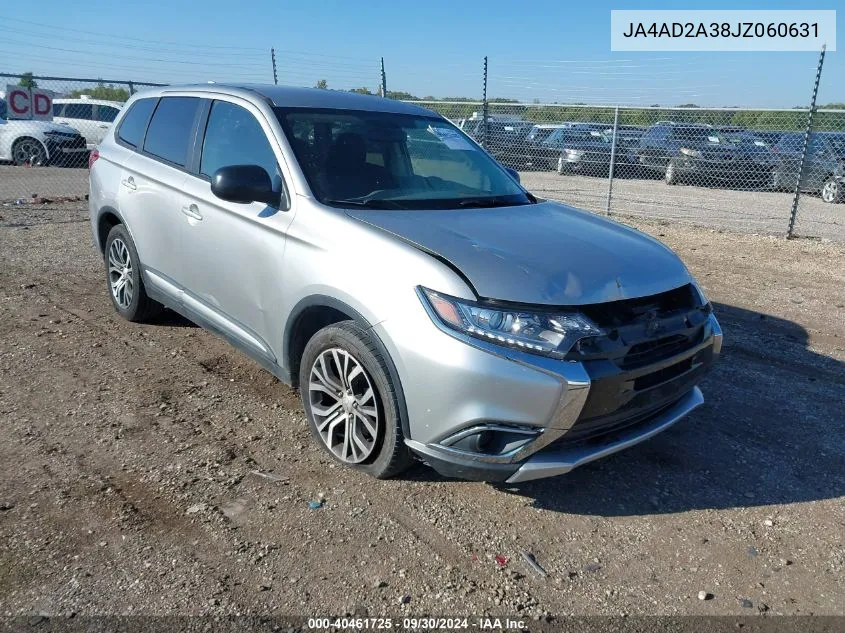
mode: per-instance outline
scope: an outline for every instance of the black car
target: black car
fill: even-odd
[[[502,115],[492,115],[488,117],[486,139],[486,149],[496,160],[507,167],[520,168],[522,160],[525,154],[526,138],[533,127],[534,123],[519,118]],[[485,139],[483,117],[472,117],[458,122],[461,129],[479,143],[483,143]]]
[[[539,143],[526,143],[525,150],[522,160],[523,167],[545,170],[558,169],[559,160],[564,149],[576,143],[588,142],[592,140],[600,142],[602,131],[608,128],[607,124],[584,123],[567,123],[564,127],[554,130],[546,139]]]
[[[770,152],[762,153],[743,143],[734,144],[716,129],[708,125],[666,122],[651,126],[641,139],[637,152],[639,163],[647,170],[663,176],[666,183],[672,185],[682,182],[692,182],[706,184],[714,182],[745,186],[759,186],[771,184],[775,162]]]
[[[566,137],[557,162],[557,170],[559,174],[576,173],[587,175],[605,175],[609,173],[614,144],[614,130],[610,128],[599,132],[589,131],[587,136],[582,133]],[[626,177],[637,173],[640,168],[637,153],[644,130],[630,126],[619,126],[616,131],[615,148],[614,175]]]

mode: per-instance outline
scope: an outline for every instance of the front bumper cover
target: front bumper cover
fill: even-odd
[[[699,388],[693,384],[720,354],[723,336],[715,315],[709,314],[704,339],[701,343],[677,356],[660,363],[660,367],[699,358],[703,366],[690,369],[688,374],[692,383],[682,375],[671,379],[678,386],[674,392],[662,395],[660,401],[629,425],[618,425],[584,441],[567,442],[566,436],[579,419],[591,391],[592,380],[583,363],[554,361],[537,357],[544,371],[553,372],[562,382],[560,401],[553,417],[544,428],[538,428],[534,438],[503,454],[487,455],[456,448],[440,442],[424,443],[407,439],[407,446],[442,475],[464,479],[516,483],[563,474],[577,467],[625,449],[650,438],[673,425],[703,403],[703,396]],[[503,349],[492,346],[487,351],[501,355],[508,355]],[[666,384],[654,386],[655,391],[665,391]],[[467,343],[478,346],[477,339]]]

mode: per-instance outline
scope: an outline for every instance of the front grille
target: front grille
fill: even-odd
[[[602,336],[584,339],[567,355],[567,359],[581,361],[591,378],[590,391],[578,420],[560,440],[567,443],[585,441],[637,424],[649,419],[678,400],[698,383],[713,362],[712,347],[703,345],[709,331],[708,321],[711,310],[710,305],[702,305],[691,284],[658,295],[589,306],[581,309],[606,331]]]
[[[641,298],[629,299],[579,307],[582,312],[600,326],[606,328],[612,328],[632,323],[650,313],[654,313],[658,318],[677,311],[696,308],[696,297],[691,285],[687,284],[676,289],[655,295]]]
[[[697,332],[692,335],[682,334],[676,334],[654,340],[641,342],[632,346],[618,364],[623,369],[633,369],[655,363],[683,352],[700,343],[703,335],[703,328],[697,328]]]

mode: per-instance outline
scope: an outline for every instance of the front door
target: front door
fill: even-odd
[[[182,218],[182,246],[185,283],[184,305],[207,323],[256,355],[271,362],[277,360],[270,343],[279,336],[279,319],[284,273],[282,266],[286,231],[293,217],[285,194],[280,210],[261,203],[238,204],[221,200],[211,193],[210,180],[218,168],[233,165],[259,165],[267,171],[278,191],[284,191],[276,147],[269,125],[260,111],[247,102],[237,103],[225,100],[215,100],[211,104],[200,151],[198,174],[189,176],[184,185],[181,208]]]

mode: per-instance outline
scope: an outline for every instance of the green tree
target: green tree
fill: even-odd
[[[322,89],[328,89],[327,80],[323,79],[321,79],[316,82],[315,87],[315,88]]]
[[[22,74],[18,84],[19,86],[27,88],[36,88],[38,83],[34,80],[32,72],[26,72]]]
[[[349,92],[359,94],[368,95],[372,95],[376,93],[371,92],[369,88],[365,87],[360,87],[358,88],[354,88],[349,90]]]
[[[390,99],[399,100],[420,100],[419,98],[407,92],[401,91],[392,91],[388,90],[386,97]]]
[[[125,102],[130,96],[128,90],[111,85],[105,85],[101,83],[97,86],[92,88],[86,88],[74,90],[69,93],[70,98],[77,98],[83,95],[87,95],[92,98],[112,101]]]

